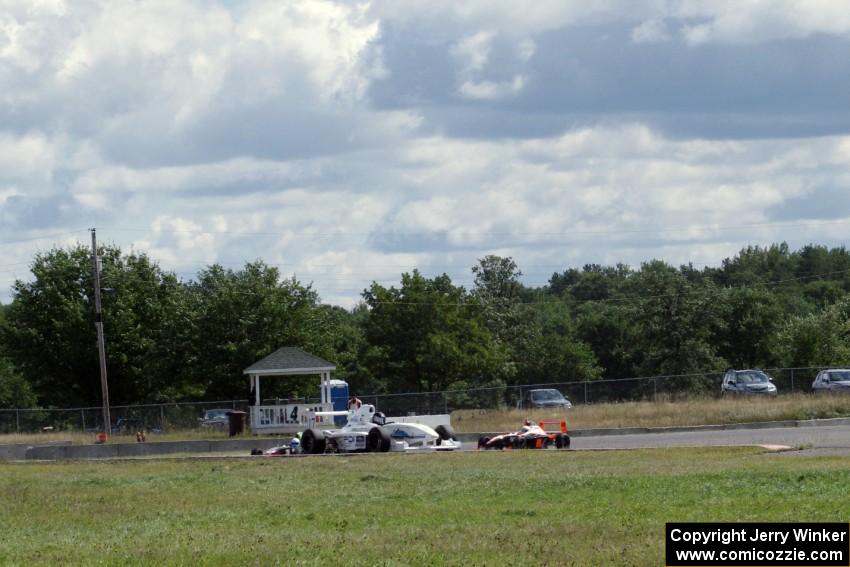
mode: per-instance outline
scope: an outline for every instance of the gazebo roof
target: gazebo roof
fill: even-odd
[[[335,370],[335,365],[328,361],[310,354],[297,347],[282,347],[244,370],[243,374],[258,375],[294,375],[319,374]]]

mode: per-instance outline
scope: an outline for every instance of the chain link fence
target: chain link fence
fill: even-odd
[[[371,403],[388,416],[449,413],[459,409],[490,409],[515,407],[529,389],[556,388],[574,404],[580,404],[663,399],[672,401],[698,396],[719,396],[723,372],[678,375],[504,386],[438,392],[358,395],[364,403]],[[205,410],[216,409],[248,411],[247,399],[223,401],[111,406],[114,433],[130,433],[141,430],[158,431],[198,428]],[[47,431],[102,431],[102,407],[81,408],[9,409],[0,410],[0,434]],[[774,380],[780,395],[789,393],[810,392],[815,375],[825,367],[775,368],[765,370]],[[291,403],[319,403],[317,398],[310,398],[262,400],[262,405],[281,405]]]

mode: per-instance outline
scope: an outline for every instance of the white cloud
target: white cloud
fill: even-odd
[[[447,272],[460,282],[468,282],[468,269],[481,255],[496,252],[513,255],[537,285],[548,275],[533,266],[622,261],[634,264],[660,254],[670,261],[715,261],[746,243],[835,237],[835,225],[789,227],[771,225],[772,211],[815,191],[819,184],[850,176],[845,154],[850,144],[845,137],[813,139],[802,145],[796,140],[717,141],[669,139],[640,124],[617,127],[595,127],[566,132],[557,138],[491,141],[457,140],[441,137],[409,140],[398,147],[288,163],[241,160],[149,170],[128,168],[86,170],[77,184],[80,191],[121,210],[124,224],[100,225],[100,238],[150,253],[166,267],[188,276],[210,262],[221,261],[234,268],[257,257],[280,266],[283,273],[312,282],[325,300],[350,306],[372,279],[396,281],[399,273],[417,267],[428,273]],[[0,206],[1,216],[20,192],[15,190]],[[85,210],[104,205],[95,201],[79,204]],[[228,188],[255,185],[256,191],[233,191]],[[740,225],[738,232],[722,228]]]
[[[328,145],[345,144],[352,136],[351,129],[367,131],[366,122],[384,130],[396,127],[394,114],[372,113],[362,105],[368,84],[384,73],[375,45],[379,37],[379,23],[368,16],[360,6],[313,0],[291,4],[254,0],[231,10],[212,2],[147,2],[80,0],[69,10],[44,13],[21,8],[0,16],[0,86],[6,86],[0,102],[22,119],[31,116],[28,127],[59,126],[108,148],[109,157],[131,161],[160,152],[180,160],[207,161],[222,150],[204,147],[203,138],[210,139],[211,130],[221,137],[241,119],[241,127],[261,133],[272,125],[262,120],[273,112],[283,124],[323,119],[327,124],[311,132],[328,137]],[[230,158],[257,153],[250,135],[231,136]]]
[[[22,194],[17,188],[13,187],[7,187],[5,188],[0,188],[0,205],[4,204],[10,198],[22,195]]]
[[[632,30],[631,37],[635,43],[655,43],[669,40],[670,36],[665,23],[662,19],[651,19],[643,22]]]
[[[459,92],[464,98],[480,100],[496,100],[517,95],[522,91],[526,83],[526,78],[520,75],[515,75],[512,80],[503,82],[483,81],[478,82],[470,81],[465,82],[459,87]]]
[[[0,131],[0,180],[7,178],[39,178],[43,179],[48,178],[57,161],[57,150],[49,139],[41,134],[34,132],[19,136],[5,134]]]
[[[482,70],[488,61],[492,41],[495,35],[493,31],[482,31],[473,35],[465,37],[453,45],[450,50],[453,56],[460,60],[463,73],[470,73]]]
[[[536,45],[534,41],[530,39],[525,39],[518,42],[516,46],[517,55],[521,62],[528,62],[532,58],[536,51]]]
[[[316,0],[294,3],[248,0],[236,4],[206,0],[132,2],[128,0],[0,1],[0,223],[24,239],[98,226],[101,239],[150,253],[166,268],[189,274],[215,260],[233,266],[259,257],[315,284],[325,300],[350,305],[372,279],[391,279],[415,267],[466,281],[475,259],[489,253],[512,254],[536,284],[569,263],[639,261],[658,255],[672,261],[715,262],[748,242],[833,240],[840,238],[840,225],[823,221],[850,218],[850,205],[839,198],[850,184],[850,142],[846,136],[723,140],[706,136],[672,137],[630,112],[631,94],[662,99],[669,94],[655,84],[623,85],[610,59],[594,60],[595,50],[611,45],[638,53],[701,52],[700,45],[722,42],[746,51],[750,43],[823,34],[842,36],[850,30],[849,10],[834,2],[691,2],[687,1],[585,2],[373,2],[365,5]],[[424,81],[400,95],[378,93],[408,63],[404,33],[414,31],[427,49],[411,75]],[[0,252],[12,262],[26,263],[36,249],[70,241],[63,236],[25,242],[0,241]],[[690,89],[722,90],[709,74],[695,86],[670,84],[695,100],[693,113],[713,124],[714,100]],[[564,36],[605,32],[605,37],[578,54],[561,47]],[[565,91],[583,113],[575,118],[556,107]],[[503,119],[547,127],[498,131]],[[689,110],[657,111],[672,122],[684,119]],[[21,272],[0,274],[1,295]],[[777,217],[802,221],[798,228],[772,225]],[[447,126],[469,119],[459,135]],[[827,195],[825,211],[811,208]],[[593,106],[617,94],[611,106]]]
[[[388,0],[376,0],[369,9],[378,16],[389,20],[429,27],[437,37],[467,35],[481,29],[496,30],[501,34],[518,38],[527,38],[553,30],[608,21],[632,21],[635,41],[659,40],[665,33],[659,23],[668,19],[672,26],[677,20],[686,40],[696,43],[708,41],[743,43],[761,42],[787,38],[802,38],[817,34],[845,35],[850,33],[850,12],[844,2],[832,0],[675,0],[582,1],[498,2],[475,0],[460,3],[447,0],[411,4]]]
[[[704,20],[696,24],[686,24],[682,26],[682,35],[690,43],[696,45],[709,42],[753,43],[792,38],[798,39],[817,34],[847,36],[850,32],[850,11],[845,3],[828,0],[756,0],[745,2],[734,0],[719,0],[712,2],[696,2],[692,0],[670,3],[669,15],[685,19]]]
[[[542,0],[535,2],[494,2],[486,0],[470,0],[463,2],[448,0],[433,0],[428,2],[404,3],[393,0],[375,0],[370,7],[371,12],[384,19],[433,28],[437,38],[444,36],[468,35],[470,30],[493,29],[514,37],[521,38],[586,21],[608,17],[621,17],[623,6],[620,2],[605,0],[590,2],[579,0]],[[653,0],[635,0],[628,3],[630,13],[641,13],[658,3]]]

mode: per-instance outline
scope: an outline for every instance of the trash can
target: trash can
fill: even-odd
[[[234,436],[243,434],[245,429],[245,420],[246,412],[242,411],[231,411],[227,413],[229,421],[229,436],[233,437]]]

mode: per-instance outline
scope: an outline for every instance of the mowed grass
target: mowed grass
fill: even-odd
[[[452,413],[452,425],[456,431],[474,432],[515,430],[527,416],[535,420],[548,419],[566,419],[570,429],[637,427],[657,427],[741,423],[763,421],[850,417],[850,395],[816,395],[800,393],[775,397],[706,398],[591,404],[577,404],[568,410],[518,410],[514,409],[496,410],[459,410]]]
[[[35,463],[0,464],[0,565],[443,565],[663,565],[665,521],[846,521],[850,503],[850,463],[846,458],[772,454],[749,448],[709,448],[602,452],[518,451],[417,455],[372,455],[336,457]]]

